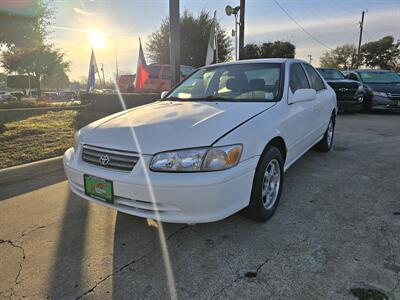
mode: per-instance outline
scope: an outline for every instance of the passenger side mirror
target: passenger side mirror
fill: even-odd
[[[294,95],[290,98],[289,99],[288,104],[294,104],[292,103],[302,102],[311,101],[316,99],[316,91],[313,89],[299,89],[295,91]]]
[[[161,99],[165,98],[166,94],[167,96],[168,91],[163,91],[161,94]]]

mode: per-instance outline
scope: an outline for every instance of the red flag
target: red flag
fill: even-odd
[[[140,46],[139,51],[139,55],[137,64],[137,68],[135,80],[135,90],[136,92],[140,92],[142,90],[145,83],[148,78],[149,74],[148,69],[147,71],[147,66],[144,55],[141,43],[141,40],[139,39]]]

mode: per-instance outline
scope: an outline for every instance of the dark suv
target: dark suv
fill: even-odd
[[[365,70],[352,70],[346,77],[352,80],[356,80],[360,82],[364,85],[366,94],[364,103],[363,110],[368,111],[376,109],[396,111],[400,111],[400,77],[397,73],[386,70],[363,69]]]
[[[346,79],[342,72],[336,69],[332,68],[317,68],[318,71],[327,82],[334,90],[336,94],[337,98],[337,103],[339,111],[356,112],[361,110],[363,104],[364,96],[363,86],[360,82]]]

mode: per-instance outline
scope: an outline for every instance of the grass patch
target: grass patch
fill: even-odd
[[[77,106],[81,105],[81,101],[76,101],[54,102],[50,102],[45,100],[28,98],[22,98],[21,100],[17,101],[0,102],[0,109],[6,109],[27,108],[48,107],[64,107]]]
[[[27,118],[23,120],[16,121],[4,124],[5,128],[4,132],[0,134],[0,169],[25,163],[62,155],[64,151],[72,145],[74,136],[77,111],[69,110],[62,110],[64,111],[50,112],[44,114]]]

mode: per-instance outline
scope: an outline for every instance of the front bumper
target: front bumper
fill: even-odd
[[[361,102],[357,102],[356,100],[342,101],[338,100],[337,103],[339,111],[352,112],[358,112],[362,109],[363,103]]]
[[[374,95],[372,98],[370,108],[374,110],[384,110],[400,112],[400,100],[396,100],[385,97],[377,96]]]
[[[82,161],[79,154],[80,150],[74,153],[74,148],[69,148],[64,155],[64,167],[71,191],[85,199],[122,212],[136,216],[174,223],[199,223],[216,221],[225,218],[242,209],[248,205],[256,166],[259,158],[255,157],[242,162],[235,167],[224,171],[196,173],[161,173],[149,171],[148,166],[152,156],[144,156],[142,161],[136,165],[131,172],[127,172],[108,169],[90,164]],[[114,203],[109,203],[96,199],[85,194],[83,177],[84,173],[113,181],[114,197]]]

